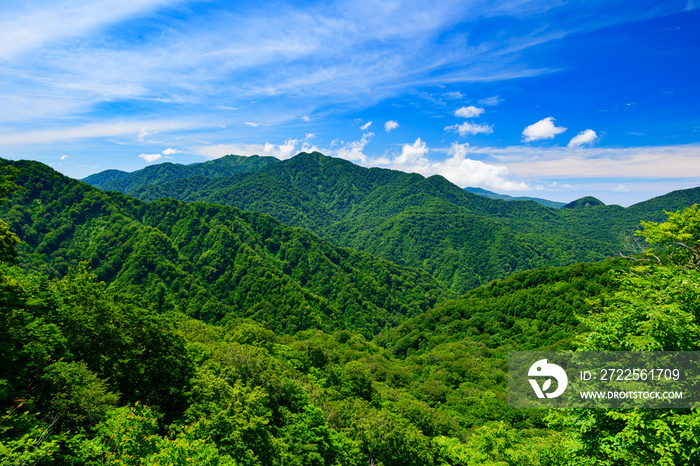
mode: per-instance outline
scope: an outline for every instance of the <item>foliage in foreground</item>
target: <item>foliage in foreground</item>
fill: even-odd
[[[598,308],[582,320],[593,331],[581,339],[580,349],[586,351],[700,351],[700,214],[700,209],[696,206],[670,214],[666,223],[643,222],[643,230],[638,232],[652,247],[629,271],[620,276],[621,288],[605,303],[598,303]],[[620,465],[687,465],[700,463],[700,412],[697,407],[693,409],[574,410],[553,415],[553,425],[561,425],[572,428],[576,447],[573,451],[572,460],[573,464]]]
[[[317,330],[279,337],[253,321],[231,321],[225,326],[213,326],[180,314],[159,315],[139,307],[138,300],[109,294],[90,272],[81,267],[59,281],[4,265],[0,277],[1,336],[0,401],[5,416],[0,424],[1,464],[143,464],[332,465],[375,464],[394,465],[491,464],[545,464],[551,439],[560,434],[543,432],[541,420],[525,418],[496,421],[489,407],[501,406],[494,393],[474,396],[475,407],[454,405],[433,395],[430,371],[412,373],[409,366],[359,334],[342,330],[330,335]],[[475,390],[479,383],[461,383],[461,390]],[[487,371],[475,361],[474,376]]]

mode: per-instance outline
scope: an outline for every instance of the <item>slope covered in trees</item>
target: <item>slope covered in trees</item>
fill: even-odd
[[[642,237],[656,249],[632,262],[624,259],[526,271],[476,289],[456,299],[429,304],[368,340],[366,327],[309,325],[309,330],[291,329],[286,313],[240,312],[213,325],[192,317],[188,300],[217,283],[204,276],[228,269],[226,254],[237,246],[234,265],[242,253],[253,282],[264,289],[243,305],[252,308],[274,295],[275,274],[257,273],[258,267],[286,260],[275,253],[277,240],[319,253],[340,267],[336,276],[371,285],[372,274],[352,276],[354,269],[381,271],[383,266],[396,273],[392,297],[409,310],[425,274],[358,254],[336,248],[310,234],[283,226],[267,216],[220,206],[163,201],[147,204],[114,193],[106,194],[61,176],[41,164],[23,162],[17,182],[24,187],[3,207],[0,225],[0,405],[4,412],[0,428],[0,464],[216,465],[484,465],[697,464],[700,418],[697,410],[518,410],[507,408],[507,351],[534,349],[698,351],[700,286],[700,210],[696,207],[670,215],[666,223],[644,222]],[[319,268],[310,271],[311,257],[291,263],[286,277],[307,278],[303,290],[314,289],[313,276],[325,283],[336,275]],[[60,258],[71,261],[84,255],[109,282],[104,284],[82,264],[64,272]],[[365,302],[378,291],[358,288],[358,300]],[[164,284],[154,295],[147,286],[152,281]],[[13,189],[1,178],[0,197]],[[204,244],[211,253],[192,254]],[[180,279],[188,286],[169,287]],[[188,269],[188,261],[203,270]],[[295,288],[283,292],[294,297]]]
[[[424,271],[400,266],[364,253],[337,247],[301,229],[289,227],[264,214],[245,212],[226,206],[165,200],[147,203],[114,192],[106,193],[66,177],[39,163],[21,162],[14,164],[22,170],[16,182],[23,188],[0,213],[23,242],[18,263],[28,269],[40,266],[53,277],[62,276],[79,261],[88,261],[100,280],[106,281],[110,288],[141,295],[152,309],[161,312],[174,309],[212,323],[224,318],[251,317],[267,323],[277,332],[292,332],[310,328],[330,330],[341,328],[357,329],[369,337],[388,325],[395,325],[405,317],[424,311],[442,297],[450,295],[443,286]]]
[[[170,163],[170,162],[148,166],[143,169],[130,173],[117,170],[107,170],[87,177],[82,181],[106,191],[113,190],[129,193],[143,186],[161,184],[170,181],[198,176],[209,177],[219,177],[259,170],[269,165],[280,162],[277,158],[255,156],[247,157],[232,155],[228,155],[218,159],[206,162],[186,165]]]
[[[508,413],[503,400],[503,354],[481,346],[470,361],[461,354],[456,361],[443,352],[403,361],[360,335],[347,330],[326,333],[317,330],[279,336],[254,321],[230,320],[223,326],[212,326],[178,313],[157,314],[139,306],[135,297],[110,291],[85,269],[78,269],[57,281],[4,264],[0,266],[0,357],[0,404],[6,413],[0,427],[0,464],[208,465],[398,465],[529,464],[554,464],[549,460],[559,454],[550,447],[564,436],[547,429],[540,413]],[[445,391],[445,383],[459,388]]]
[[[290,159],[270,165],[256,172],[221,178],[199,177],[143,186],[128,193],[144,200],[167,198],[216,203],[267,213],[288,224],[307,228],[339,245],[352,247],[392,261],[426,270],[456,292],[461,293],[497,278],[504,278],[516,272],[546,266],[560,266],[582,261],[594,261],[618,254],[625,249],[625,239],[643,219],[659,221],[664,218],[664,209],[675,210],[700,202],[700,189],[680,191],[628,208],[585,202],[586,208],[551,209],[531,201],[503,201],[469,193],[439,176],[428,177],[378,168],[367,169],[337,158],[326,157],[318,153],[302,153]]]

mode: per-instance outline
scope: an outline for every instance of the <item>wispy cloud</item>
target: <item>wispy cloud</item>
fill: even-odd
[[[323,138],[355,139],[360,123],[346,124],[360,114],[384,122],[385,134],[375,140],[364,123],[362,138],[323,151],[367,164],[401,164],[424,173],[461,172],[454,167],[469,167],[475,173],[489,173],[494,187],[524,181],[533,166],[555,176],[534,154],[516,161],[515,149],[478,158],[483,148],[450,145],[458,136],[493,133],[495,126],[471,121],[438,119],[464,105],[453,117],[478,118],[508,97],[508,104],[498,108],[501,117],[518,105],[505,80],[550,74],[562,65],[546,58],[531,59],[541,46],[618,24],[680,12],[686,6],[665,1],[649,9],[647,3],[626,2],[603,16],[590,13],[610,4],[601,0],[585,3],[517,1],[436,0],[376,3],[359,0],[303,3],[279,1],[274,8],[247,2],[232,4],[219,0],[196,2],[189,0],[76,0],[69,2],[36,1],[3,3],[0,25],[3,37],[0,48],[0,150],[28,156],[57,143],[83,144],[102,149],[113,143],[129,147],[129,160],[171,156],[164,147],[213,158],[229,153],[271,155],[285,159],[302,150],[315,148],[304,135],[316,131],[315,144],[328,146]],[[589,145],[599,141],[590,129],[569,140],[569,148],[552,159],[565,174],[571,171],[562,159],[585,172],[601,165],[623,171],[619,153],[593,156]],[[550,117],[526,128],[522,135],[524,142],[552,139],[563,131]],[[430,122],[430,133],[410,134],[435,107],[442,113]],[[529,114],[511,134],[498,134],[501,141],[513,140],[524,125],[541,117]],[[72,166],[95,157],[86,150],[83,155],[70,151]],[[429,110],[415,97],[422,91],[434,97]],[[694,169],[690,157],[675,157],[687,170]],[[650,159],[630,157],[626,160],[656,167]],[[429,148],[427,141],[442,140],[447,148]],[[403,134],[411,142],[397,147],[395,138]],[[370,146],[382,139],[389,142],[380,149]],[[434,161],[449,150],[448,159]],[[398,112],[420,110],[404,117]],[[400,132],[394,119],[403,119]],[[670,163],[660,173],[671,172]]]
[[[367,130],[372,124],[374,122],[370,121],[360,126],[360,129],[363,131]]]
[[[465,123],[451,125],[444,128],[445,131],[451,131],[458,132],[461,136],[465,136],[468,134],[472,134],[472,135],[481,133],[486,134],[493,132],[493,126],[484,124],[475,124],[468,122],[463,122]]]
[[[580,148],[575,150],[560,147],[546,148],[536,148],[524,146],[515,146],[503,148],[473,147],[469,150],[481,157],[488,157],[509,168],[514,176],[525,178],[555,179],[560,178],[627,178],[650,179],[675,178],[694,178],[700,184],[700,179],[697,175],[700,171],[700,144],[687,144],[685,145],[619,148]]]
[[[202,128],[203,124],[199,122],[170,120],[160,120],[124,121],[117,120],[103,123],[94,123],[70,127],[50,128],[13,132],[0,133],[0,145],[48,144],[66,141],[80,140],[94,138],[105,138],[121,136],[127,136],[133,140],[143,142],[148,136],[163,131],[174,131],[184,129],[193,129]]]
[[[478,102],[479,104],[489,106],[496,106],[503,102],[504,101],[501,97],[497,95],[486,98],[482,99],[481,98]]]
[[[118,23],[136,15],[143,15],[169,2],[165,0],[132,0],[128,2],[117,0],[77,0],[65,4],[51,1],[19,2],[2,6],[4,13],[0,22],[0,29],[5,37],[13,39],[0,42],[0,58],[9,59],[26,52],[40,47],[48,43],[85,35],[108,25]]]
[[[443,94],[444,97],[448,99],[453,99],[455,100],[459,99],[463,99],[465,96],[461,92],[457,91],[454,91]]]
[[[457,34],[448,45],[440,42],[440,33],[457,24],[501,14],[525,21],[540,17],[546,9],[533,2],[504,2],[487,8],[475,1],[413,2],[369,6],[346,0],[330,5],[295,8],[291,4],[272,10],[243,7],[226,12],[216,2],[202,5],[196,17],[169,16],[164,7],[174,2],[165,0],[101,1],[78,0],[67,5],[51,2],[14,3],[14,8],[5,9],[0,24],[4,37],[0,54],[6,61],[0,75],[12,92],[0,92],[0,101],[8,113],[28,120],[37,116],[26,112],[40,95],[43,115],[61,117],[100,110],[100,104],[124,100],[148,101],[156,107],[171,107],[212,104],[211,108],[239,109],[270,95],[297,101],[314,102],[310,106],[351,103],[362,107],[421,85],[494,81],[547,73],[550,69],[529,68],[517,60],[524,49],[574,33],[627,19],[614,15],[604,23],[576,17],[555,29],[531,27],[498,41],[490,38],[474,44]],[[448,97],[462,95],[455,90]]]

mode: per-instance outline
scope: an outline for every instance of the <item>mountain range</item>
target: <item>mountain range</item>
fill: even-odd
[[[664,253],[649,273],[631,275],[629,260],[609,257],[626,251],[635,254],[644,246],[633,232],[642,220],[667,220],[667,213],[699,202],[700,188],[678,191],[626,208],[608,206],[589,196],[555,208],[530,200],[494,199],[467,191],[442,178],[365,168],[317,153],[303,153],[287,160],[233,156],[193,165],[159,164],[134,173],[107,171],[87,178],[99,188],[67,177],[38,162],[0,160],[0,192],[8,194],[0,206],[0,401],[7,413],[0,427],[0,454],[38,464],[233,464],[254,466],[292,464],[474,465],[479,464],[590,464],[616,451],[627,461],[630,451],[644,459],[634,464],[657,464],[666,450],[672,452],[668,464],[695,464],[697,412],[685,409],[669,418],[665,410],[558,412],[508,408],[508,355],[510,351],[607,350],[645,345],[664,350],[697,350],[697,269],[670,265]],[[638,433],[640,418],[651,427],[633,444],[619,441],[629,424]],[[690,209],[672,220],[697,222],[697,210]],[[560,414],[574,420],[564,427],[555,417]]]
[[[584,198],[565,205],[549,207],[532,200],[502,200],[471,193],[440,176],[425,177],[393,170],[361,167],[344,160],[316,153],[302,153],[283,161],[270,158],[229,156],[213,161],[189,165],[159,164],[128,174],[109,171],[90,176],[83,181],[101,189],[114,189],[147,202],[164,198],[219,204],[269,214],[286,224],[307,229],[339,246],[353,248],[399,264],[424,269],[455,293],[462,293],[497,278],[504,278],[516,272],[544,266],[560,266],[583,261],[594,261],[627,252],[632,232],[638,229],[640,220],[660,221],[665,218],[664,210],[675,210],[700,202],[700,188],[677,191],[629,207],[607,206],[594,198]]]

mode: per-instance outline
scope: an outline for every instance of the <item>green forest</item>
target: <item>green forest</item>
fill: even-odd
[[[513,409],[508,407],[508,352],[532,350],[605,351],[699,351],[700,340],[700,189],[678,191],[625,209],[584,200],[557,209],[529,201],[493,199],[469,193],[441,178],[364,168],[316,153],[285,160],[233,156],[187,167],[163,163],[132,174],[108,170],[82,182],[71,179],[38,162],[0,162],[0,464],[15,465],[438,465],[700,465],[700,412],[696,409]]]

